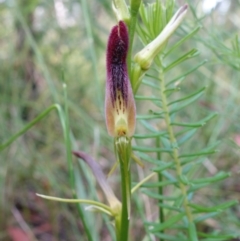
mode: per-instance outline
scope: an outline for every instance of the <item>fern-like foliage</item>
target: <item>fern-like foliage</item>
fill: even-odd
[[[201,61],[194,66],[188,63],[200,53],[196,48],[188,49],[186,42],[198,32],[199,26],[192,30],[187,30],[188,34],[165,46],[160,54],[156,57],[153,65],[144,77],[140,89],[135,97],[139,105],[145,104],[145,112],[138,115],[138,133],[134,137],[137,144],[132,148],[138,156],[152,167],[152,171],[156,173],[157,179],[142,184],[141,191],[148,196],[156,201],[159,208],[159,214],[154,222],[144,222],[149,237],[153,235],[161,240],[192,241],[229,240],[234,235],[219,232],[205,233],[196,230],[199,223],[216,216],[232,205],[237,204],[234,200],[212,206],[206,206],[195,200],[196,192],[202,188],[229,177],[230,173],[222,171],[212,176],[200,176],[198,170],[209,155],[214,153],[218,142],[212,143],[200,149],[196,149],[194,145],[197,141],[194,137],[208,121],[216,117],[217,113],[213,112],[206,113],[200,120],[193,120],[185,110],[190,107],[200,108],[196,102],[204,93],[206,86],[190,91],[188,89],[189,74],[193,81],[201,81],[194,78],[194,72],[202,66],[206,61]],[[168,0],[165,6],[161,1],[140,7],[140,14],[141,20],[137,27],[137,33],[144,46],[153,40],[163,29],[173,15],[174,11],[174,0]]]

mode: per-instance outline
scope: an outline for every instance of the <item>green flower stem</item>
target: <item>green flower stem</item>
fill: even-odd
[[[121,176],[121,180],[122,202],[122,206],[121,221],[120,219],[121,224],[120,239],[116,239],[119,241],[127,241],[128,239],[129,222],[130,216],[130,205],[131,193],[130,186],[131,188],[130,169],[131,147],[131,143],[129,139],[124,137],[120,137],[115,140],[115,144],[119,160],[120,166]]]
[[[126,166],[126,164],[122,162],[120,162],[121,176],[121,180],[122,198],[122,205],[121,224],[121,230],[120,241],[127,241],[128,239],[129,220],[129,211],[131,210],[128,210],[128,200],[130,199],[129,190],[129,184],[130,174],[127,169]]]
[[[168,105],[167,100],[167,98],[165,94],[165,85],[164,76],[161,68],[160,73],[160,89],[162,101],[162,106],[163,110],[165,113],[165,120],[170,140],[173,150],[173,156],[176,168],[177,175],[179,179],[179,184],[181,191],[182,194],[184,198],[183,200],[183,204],[186,214],[189,224],[193,222],[192,214],[190,209],[189,204],[187,197],[187,188],[184,183],[181,182],[180,178],[182,175],[182,169],[181,164],[179,158],[179,153],[177,144],[176,139],[174,135],[173,129],[171,125],[171,123]]]

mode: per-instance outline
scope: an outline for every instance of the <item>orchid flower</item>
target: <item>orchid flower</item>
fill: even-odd
[[[126,59],[128,51],[129,38],[128,37],[128,30],[126,24],[121,20],[112,30],[109,37],[107,49],[107,75],[106,86],[105,107],[106,123],[109,135],[116,137],[131,137],[134,133],[135,129],[136,115],[136,108],[131,85],[129,79],[127,68]]]

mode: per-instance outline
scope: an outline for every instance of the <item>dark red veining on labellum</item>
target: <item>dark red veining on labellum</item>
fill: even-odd
[[[111,32],[109,37],[107,49],[107,80],[110,85],[111,98],[113,106],[117,98],[120,98],[117,93],[121,93],[124,102],[123,110],[127,106],[128,96],[127,94],[128,90],[128,81],[129,81],[128,77],[126,61],[127,54],[128,48],[128,31],[126,26],[124,22],[120,20],[119,24],[114,27]],[[121,103],[119,107],[121,110]]]

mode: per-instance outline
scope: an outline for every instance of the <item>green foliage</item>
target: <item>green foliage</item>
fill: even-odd
[[[205,61],[187,69],[186,74],[182,74],[178,77],[173,77],[177,66],[183,66],[184,62],[199,56],[200,52],[196,49],[189,50],[185,53],[181,51],[182,45],[188,40],[194,37],[201,28],[198,27],[186,33],[176,44],[169,45],[165,47],[155,60],[155,64],[150,71],[154,74],[147,74],[143,79],[142,84],[148,87],[148,92],[151,96],[137,95],[136,100],[152,102],[153,109],[145,109],[146,114],[138,116],[140,123],[139,131],[135,136],[138,145],[133,147],[133,150],[138,151],[139,157],[153,164],[153,171],[158,173],[158,181],[150,182],[142,185],[143,192],[151,198],[156,199],[160,208],[159,215],[159,219],[154,222],[146,222],[146,231],[164,240],[210,240],[212,234],[206,235],[207,239],[202,239],[201,235],[196,228],[196,224],[209,218],[220,214],[225,208],[222,209],[218,207],[230,207],[238,203],[235,199],[209,208],[194,203],[199,189],[207,187],[218,181],[228,178],[231,174],[224,172],[220,172],[210,177],[197,177],[198,165],[202,165],[204,158],[215,152],[215,148],[219,143],[216,141],[201,149],[192,148],[187,152],[187,143],[197,134],[196,129],[201,128],[218,114],[211,111],[205,113],[205,117],[200,120],[193,122],[185,121],[179,118],[179,112],[192,105],[204,94],[206,88],[202,87],[197,90],[184,95],[179,94],[187,83],[183,82],[188,74],[191,74],[207,62]],[[149,5],[142,5],[140,9],[141,20],[137,27],[139,37],[144,46],[156,37],[156,33],[166,25],[169,19],[166,13],[164,4],[158,1]],[[226,238],[230,239],[235,236],[230,232],[227,237],[221,234],[213,234],[216,240]],[[157,120],[166,124],[164,130],[159,124],[156,129]],[[171,190],[171,194],[163,195],[169,189]],[[149,147],[141,144],[145,140]],[[140,152],[151,153],[142,155]],[[177,234],[176,236],[169,235],[172,233]],[[161,187],[161,189],[152,189],[157,187]],[[156,143],[156,138],[161,141]],[[156,154],[154,159],[153,155],[154,151]]]

